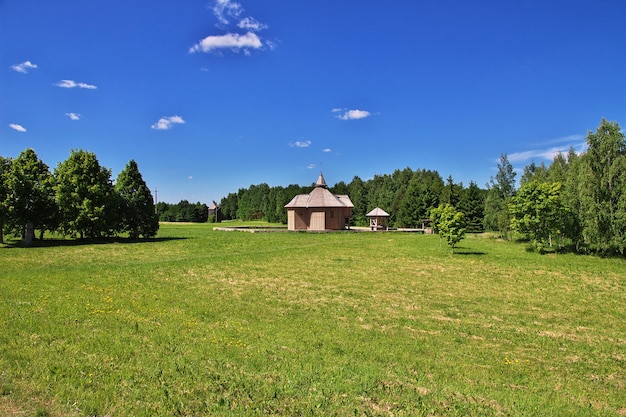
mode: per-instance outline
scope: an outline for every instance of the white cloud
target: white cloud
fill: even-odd
[[[162,117],[158,122],[152,125],[151,128],[157,130],[167,130],[172,128],[173,124],[183,124],[186,122],[180,116],[176,115],[174,116],[166,117]]]
[[[267,29],[267,25],[250,16],[240,19],[239,17],[244,10],[241,4],[232,0],[214,0],[212,10],[219,23],[217,26],[227,31],[227,33],[218,35],[211,35],[204,38],[190,48],[188,53],[203,52],[207,53],[218,50],[229,49],[235,52],[241,51],[246,55],[251,55],[251,51],[262,49],[265,43],[268,49],[272,50],[276,47],[276,43],[271,41],[262,41],[256,33],[257,32]],[[238,22],[231,25],[231,20]],[[241,33],[240,29],[247,33]]]
[[[324,148],[322,151],[322,152],[327,153],[329,153],[333,151],[329,148]]]
[[[25,128],[19,124],[16,124],[12,123],[8,126],[15,130],[19,132],[25,132],[27,131],[26,128]]]
[[[80,114],[71,112],[70,113],[66,113],[66,114],[71,120],[75,121],[80,120],[81,116]]]
[[[307,169],[312,169],[316,167],[316,165],[314,164],[309,164],[308,166],[307,164]]]
[[[188,180],[192,180],[193,178],[193,176],[188,176]]]
[[[313,143],[309,140],[304,140],[306,141],[299,141],[291,142],[290,145],[291,147],[302,148],[307,148]]]
[[[214,36],[216,35],[207,36],[189,50],[190,53],[200,52],[210,52],[217,49],[223,49],[225,48],[235,50],[240,49],[249,52],[249,49],[260,49],[262,46],[262,42],[256,34],[252,32],[248,32],[244,35],[240,35],[235,33],[228,33],[224,35]]]
[[[29,69],[36,69],[37,65],[32,63],[29,61],[25,61],[24,63],[12,65],[11,67],[14,71],[26,74],[27,73]]]
[[[239,22],[237,26],[242,29],[248,30],[250,31],[257,32],[268,28],[268,25],[265,24],[260,22],[254,18],[252,17],[246,17]]]
[[[512,163],[519,163],[537,158],[538,159],[552,161],[558,153],[567,154],[571,146],[573,146],[577,153],[584,151],[586,144],[583,135],[570,135],[570,136],[553,139],[545,142],[546,145],[562,144],[559,146],[552,146],[544,148],[512,153],[507,155],[508,160]]]
[[[230,0],[216,0],[215,4],[212,9],[214,14],[220,23],[226,25],[230,23],[229,18],[236,18],[243,12],[243,8],[240,3],[235,2]]]
[[[332,109],[331,112],[338,113],[342,113],[336,117],[342,120],[356,120],[366,118],[371,116],[371,113],[369,111],[356,109],[351,110],[339,109]]]
[[[78,83],[73,80],[62,80],[58,83],[54,84],[56,86],[63,88],[77,88],[75,87],[86,89],[96,89],[98,88],[94,85],[89,84],[80,82],[81,83]]]
[[[561,137],[547,141],[546,143],[549,144],[570,143],[575,142],[584,142],[585,140],[585,135],[579,134],[574,134],[576,135],[564,136],[566,137]]]

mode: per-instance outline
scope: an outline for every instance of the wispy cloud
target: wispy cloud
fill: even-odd
[[[512,163],[519,163],[536,159],[552,161],[558,153],[566,154],[572,146],[579,153],[585,149],[586,145],[583,135],[572,135],[564,137],[558,138],[546,141],[546,147],[542,148],[512,153],[507,155],[508,160]],[[562,144],[559,146],[549,146],[547,145]]]
[[[183,124],[186,122],[180,116],[176,115],[175,116],[165,117],[160,118],[156,123],[151,126],[152,129],[159,130],[168,130],[172,128],[174,124]]]
[[[327,153],[329,153],[333,151],[329,148],[324,148],[322,151],[322,152]]]
[[[247,17],[243,19],[236,25],[240,28],[251,31],[256,32],[264,30],[268,28],[268,25],[265,24],[260,22],[259,21],[252,17]]]
[[[584,142],[585,140],[585,135],[579,134],[574,134],[576,135],[571,135],[557,138],[544,142],[547,144],[552,144],[573,143]]]
[[[309,164],[305,167],[308,169],[312,169],[316,167],[316,165],[314,164]]]
[[[235,2],[230,0],[216,0],[216,1],[212,9],[215,16],[221,24],[225,25],[229,24],[231,18],[237,18],[243,12],[243,8],[240,3]]]
[[[94,85],[81,82],[76,82],[73,80],[61,80],[61,81],[55,84],[54,85],[58,87],[65,88],[72,88],[93,89],[97,89],[97,86]]]
[[[221,49],[242,50],[247,53],[251,49],[260,49],[263,45],[259,37],[254,32],[249,32],[243,35],[235,33],[229,33],[222,35],[213,35],[207,36],[189,50],[190,53],[200,52],[210,52],[214,50]]]
[[[227,33],[209,35],[202,39],[189,49],[189,53],[203,52],[207,53],[222,50],[230,50],[234,52],[242,51],[246,55],[250,55],[252,50],[261,50],[265,45],[272,51],[276,45],[274,42],[262,40],[257,34],[257,32],[267,29],[268,25],[259,21],[250,15],[241,19],[239,19],[244,10],[243,6],[239,3],[231,0],[216,0],[212,8],[213,13],[219,23],[218,27],[225,30]]]
[[[36,69],[38,66],[34,64],[29,61],[25,61],[25,62],[18,64],[12,65],[11,67],[14,71],[19,72],[24,74],[28,73],[28,70],[32,69]]]
[[[529,160],[536,159],[553,160],[556,155],[560,152],[568,151],[558,147],[547,148],[549,149],[537,150],[532,150],[520,152],[516,152],[506,156],[511,163],[523,162]]]
[[[337,114],[337,118],[341,120],[354,120],[363,119],[371,116],[372,115],[369,111],[357,109],[346,109],[334,108],[330,111]]]
[[[19,132],[26,132],[27,130],[22,125],[18,124],[11,123],[10,125],[9,123],[9,127]]]
[[[308,148],[312,143],[312,141],[308,140],[303,140],[305,141],[300,141],[290,142],[290,146],[292,147],[301,148]]]
[[[80,120],[81,116],[80,114],[71,112],[70,113],[66,113],[66,117],[67,115],[71,120],[75,121]]]

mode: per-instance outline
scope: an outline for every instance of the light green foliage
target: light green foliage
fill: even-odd
[[[464,242],[464,256],[451,256],[437,247],[437,236],[394,233],[229,233],[212,231],[213,225],[162,225],[157,240],[138,244],[76,244],[28,250],[0,248],[0,415],[101,416],[391,416],[614,416],[623,414],[626,313],[624,309],[626,265],[623,260],[574,255],[542,256],[527,252],[522,245],[469,235]]]
[[[121,217],[119,230],[128,232],[131,238],[136,238],[140,236],[147,238],[155,236],[159,227],[159,221],[156,212],[152,195],[141,174],[135,161],[131,160],[119,174],[116,181],[115,190],[121,198]]]
[[[464,214],[456,209],[455,207],[449,204],[441,205],[429,212],[433,223],[434,229],[440,236],[442,238],[446,240],[452,251],[454,254],[454,249],[457,243],[461,241],[465,236],[466,230],[466,226]]]
[[[79,150],[72,150],[69,158],[63,162],[55,169],[56,185],[56,200],[61,213],[61,226],[66,233],[77,233],[82,237],[93,238],[112,235],[118,228],[118,220],[117,215],[120,204],[119,196],[115,193],[111,179],[111,171],[100,166],[95,154],[87,151]]]
[[[586,139],[588,147],[587,151],[581,158],[578,182],[578,193],[583,226],[583,235],[589,243],[601,251],[610,252],[626,253],[626,225],[623,214],[624,200],[626,196],[626,142],[624,134],[617,123],[607,121],[603,119],[594,133],[589,132]]]
[[[511,227],[514,231],[524,234],[540,249],[543,244],[552,247],[552,236],[560,236],[564,227],[569,212],[562,202],[561,197],[561,182],[550,183],[533,180],[523,184],[511,200],[509,207],[512,216]]]
[[[38,158],[34,150],[28,149],[21,153],[11,164],[5,181],[6,193],[5,203],[8,214],[8,219],[11,227],[24,235],[26,244],[30,245],[34,239],[34,230],[38,228],[42,231],[47,228],[51,228],[56,214],[56,209],[54,198],[53,178],[47,165]]]

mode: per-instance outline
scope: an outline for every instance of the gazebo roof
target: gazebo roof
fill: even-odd
[[[368,217],[389,217],[390,215],[386,212],[378,207],[377,207],[371,211],[367,214],[365,215]]]

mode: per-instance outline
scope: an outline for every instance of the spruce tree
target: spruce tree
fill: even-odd
[[[159,228],[158,216],[156,212],[153,197],[142,176],[135,161],[131,160],[126,166],[118,175],[115,186],[115,190],[121,199],[120,222],[120,231],[128,232],[130,238],[137,238],[141,236],[148,238],[155,236]]]

